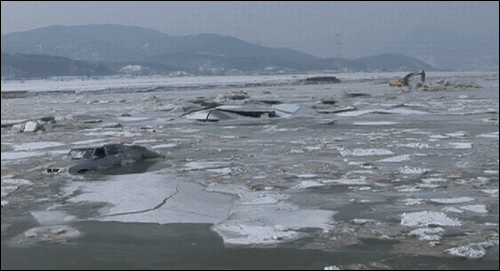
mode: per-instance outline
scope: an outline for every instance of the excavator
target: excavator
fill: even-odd
[[[425,82],[425,72],[426,71],[422,70],[419,72],[414,72],[407,74],[404,78],[389,82],[389,86],[398,86],[396,87],[408,86],[409,84],[409,79],[414,76],[419,75],[421,76],[421,82]]]

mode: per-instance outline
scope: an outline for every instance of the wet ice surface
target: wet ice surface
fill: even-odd
[[[2,100],[2,240],[12,245],[32,245],[40,243],[68,243],[85,234],[85,229],[73,227],[76,221],[109,221],[169,224],[174,223],[205,223],[220,236],[227,247],[276,247],[285,246],[332,251],[365,244],[368,240],[393,241],[389,253],[450,257],[483,258],[490,251],[498,251],[498,73],[443,74],[429,75],[430,82],[446,78],[451,82],[474,82],[482,87],[432,91],[391,88],[386,82],[393,74],[336,74],[344,83],[320,85],[297,85],[285,83],[292,78],[253,77],[216,79],[183,78],[172,83],[173,88],[153,88],[164,83],[137,80],[127,86],[95,81],[106,88],[76,81],[69,83],[45,82],[41,85],[2,83],[2,90],[30,90],[37,93]],[[72,148],[120,141],[138,144],[165,155],[167,159],[141,167],[143,173],[70,175],[66,173],[47,173],[46,169],[64,164],[64,154]],[[255,118],[229,113],[227,119],[204,121],[192,115],[202,113],[211,102],[223,105],[222,109],[255,106],[279,109],[287,113],[279,117],[262,116]],[[18,132],[19,124],[38,120],[43,117],[52,117],[53,121],[38,122],[44,128],[34,132]],[[79,90],[75,92],[45,93],[49,90]]]

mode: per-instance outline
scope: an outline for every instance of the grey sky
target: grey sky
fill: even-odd
[[[494,33],[498,33],[499,17],[499,1],[473,2],[437,2],[433,1],[413,2],[402,1],[392,2],[255,2],[248,1],[228,2],[99,2],[41,2],[1,1],[1,33],[6,34],[11,32],[24,31],[52,25],[118,24],[139,26],[154,29],[172,36],[180,36],[205,33],[213,33],[225,36],[232,36],[245,41],[271,47],[284,47],[297,50],[321,57],[335,57],[338,52],[338,38],[340,38],[340,51],[343,56],[353,58],[370,55],[379,47],[415,27],[440,27],[468,35]]]

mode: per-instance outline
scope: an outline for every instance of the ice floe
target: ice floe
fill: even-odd
[[[34,184],[30,181],[25,179],[1,178],[1,197],[3,198],[8,196],[19,188],[19,186],[26,185],[30,185]],[[7,204],[6,202],[5,205]]]
[[[352,124],[357,125],[394,125],[398,124],[398,122],[384,121],[367,121],[363,122],[355,122]]]
[[[494,245],[493,243],[489,242],[483,242],[479,243],[472,243],[468,245],[447,249],[444,251],[454,256],[465,257],[465,258],[476,259],[483,258],[486,253],[486,248],[487,248]]]
[[[110,221],[156,223],[216,223],[222,221],[229,215],[234,199],[232,195],[204,191],[204,187],[198,184],[178,181],[159,174],[141,173],[116,176],[110,176],[108,180],[101,182],[72,181],[64,190],[67,195],[71,195],[76,191],[82,191],[80,195],[70,198],[68,202],[76,203],[89,202],[107,202],[110,206],[101,209],[101,215],[94,219],[104,221]]]
[[[365,156],[384,155],[390,155],[395,154],[391,151],[386,149],[377,149],[373,148],[371,149],[359,149],[345,150],[341,150],[340,152],[341,156]]]
[[[10,241],[13,245],[23,245],[21,246],[40,244],[44,244],[48,243],[53,244],[57,244],[66,243],[72,239],[80,237],[82,234],[78,230],[71,227],[67,225],[54,225],[50,226],[45,226],[32,228],[26,231],[22,234],[15,237]]]
[[[324,184],[319,182],[313,181],[302,181],[302,182],[293,187],[293,189],[303,189],[307,188],[316,187],[324,186]]]
[[[154,149],[168,148],[172,148],[178,146],[178,144],[174,143],[167,143],[169,144],[165,144],[155,145],[150,148]]]
[[[462,224],[458,220],[453,218],[449,218],[446,214],[441,212],[427,211],[404,213],[401,216],[401,225],[405,226],[416,227],[425,227],[437,225],[440,226],[459,226]]]
[[[364,176],[362,176],[358,178],[352,178],[330,179],[322,180],[323,183],[326,184],[348,185],[362,185],[367,184],[366,177]]]
[[[58,142],[32,142],[28,143],[24,143],[17,145],[13,145],[13,149],[16,151],[27,151],[41,149],[49,148],[53,147],[62,146],[66,145],[66,144]]]
[[[418,199],[409,198],[408,199],[404,199],[405,205],[420,205],[425,203],[425,200],[424,199],[416,198]]]
[[[422,168],[414,168],[407,166],[406,166],[399,168],[399,171],[404,174],[421,174],[432,171],[430,169]]]
[[[225,244],[270,244],[298,238],[305,236],[307,235],[299,230],[303,228],[320,228],[324,230],[331,229],[332,216],[337,212],[327,210],[305,209],[285,201],[289,196],[277,193],[265,191],[251,192],[244,187],[232,185],[213,184],[207,187],[207,191],[235,194],[239,197],[231,211],[231,215],[225,220],[213,226],[212,229],[223,237]]]
[[[401,155],[387,158],[379,160],[376,161],[378,162],[402,162],[409,161],[411,159],[411,155],[405,154],[407,155]]]
[[[447,144],[451,144],[454,149],[471,149],[473,148],[473,144],[469,142],[451,142]]]
[[[419,240],[425,240],[434,241],[442,239],[440,234],[444,233],[445,231],[443,228],[439,227],[434,227],[432,228],[419,228],[411,231],[408,235],[411,236],[419,236]]]
[[[31,213],[32,215],[40,224],[45,226],[50,225],[57,225],[77,220],[77,218],[62,211],[52,210],[48,211],[32,211]]]
[[[460,206],[459,208],[466,211],[469,211],[477,213],[484,213],[482,214],[488,213],[487,209],[486,209],[485,205],[479,204],[475,205],[470,205]]]
[[[438,198],[430,199],[431,203],[432,202],[444,204],[454,204],[459,203],[470,202],[476,200],[475,198],[467,197],[461,197],[457,198]]]
[[[45,153],[41,152],[30,152],[25,151],[21,152],[2,152],[1,155],[1,160],[14,160],[27,158],[45,155]]]
[[[491,132],[493,133],[489,133],[477,135],[477,137],[490,138],[494,138],[498,139],[499,137],[499,132]]]

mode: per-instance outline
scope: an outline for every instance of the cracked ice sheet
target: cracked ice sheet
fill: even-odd
[[[207,223],[214,224],[212,229],[223,237],[224,243],[237,245],[272,244],[299,238],[308,234],[298,230],[305,228],[318,228],[327,231],[333,228],[331,224],[334,211],[302,209],[298,206],[285,202],[289,195],[269,191],[251,191],[244,186],[215,184],[205,187],[199,184],[177,181],[164,175],[148,173],[112,176],[106,181],[72,181],[64,190],[67,197],[78,191],[83,192],[67,201],[73,203],[96,202],[107,202],[110,206],[100,209],[101,214],[93,219],[100,221],[136,222],[165,224],[172,223]]]
[[[222,236],[225,244],[234,245],[265,245],[278,243],[284,241],[288,241],[306,236],[307,234],[298,230],[306,228],[319,228],[325,231],[329,231],[334,227],[331,225],[332,217],[338,212],[325,210],[311,209],[302,209],[298,206],[284,201],[287,197],[286,195],[268,191],[251,192],[247,188],[233,185],[213,184],[206,189],[209,191],[237,194],[240,198],[236,203],[227,220],[212,226],[212,230]]]
[[[101,221],[137,222],[166,224],[171,223],[217,223],[224,220],[229,215],[234,200],[233,196],[225,194],[206,192],[203,186],[197,184],[177,181],[164,175],[148,173],[113,176],[104,181],[74,181],[64,188],[65,194],[70,195],[79,190],[84,193],[67,200],[74,203],[91,202],[109,202],[110,207],[101,209],[101,215],[93,219]]]

